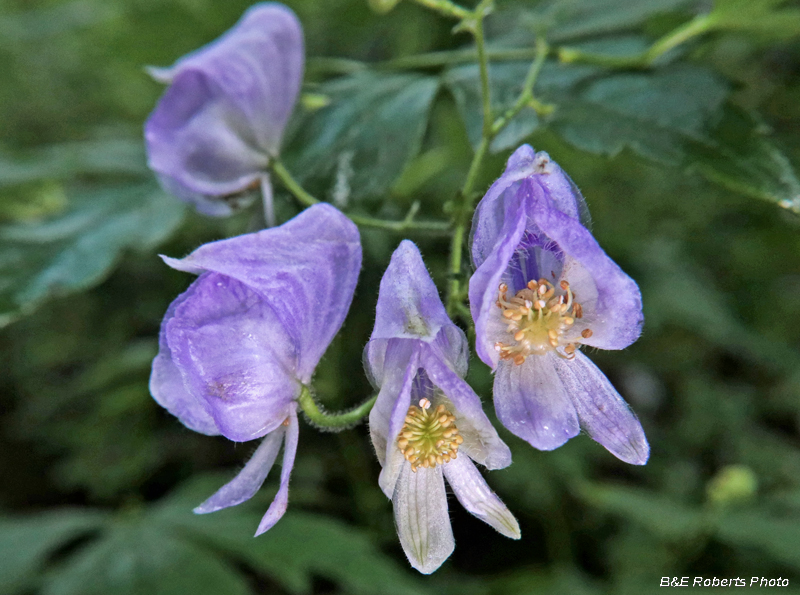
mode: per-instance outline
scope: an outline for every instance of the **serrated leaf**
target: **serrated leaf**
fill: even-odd
[[[782,207],[800,214],[800,180],[790,161],[778,147],[772,143],[767,134],[749,114],[730,105],[724,112],[720,122],[711,133],[706,142],[692,142],[688,148],[688,165],[715,182],[747,195],[775,202]]]
[[[438,80],[433,77],[404,74],[385,74],[362,72],[325,83],[315,90],[331,99],[326,107],[304,114],[285,154],[289,168],[304,184],[322,193],[320,197],[341,206],[366,199],[382,199],[406,165],[419,151],[427,125],[430,107],[438,88]]]
[[[190,534],[201,543],[221,550],[269,576],[293,593],[302,594],[311,593],[313,576],[321,576],[341,586],[343,591],[355,595],[423,595],[429,592],[421,583],[381,552],[377,542],[362,529],[328,517],[291,510],[270,530],[256,539],[253,535],[263,510],[256,510],[249,504],[207,515],[194,515],[189,511],[226,481],[214,478],[191,483],[178,491],[153,512],[153,522]]]
[[[137,525],[119,525],[99,540],[86,546],[56,569],[50,572],[42,591],[43,595],[183,595],[248,595],[250,591],[243,577],[217,557],[195,546],[145,524]]]
[[[39,222],[0,226],[0,326],[7,324],[20,315],[31,311],[42,302],[53,297],[88,288],[102,280],[123,250],[131,248],[142,250],[150,249],[165,239],[181,222],[184,210],[180,203],[148,184],[129,187],[74,193],[69,208],[58,217]]]
[[[457,108],[466,128],[468,136],[473,147],[477,147],[481,140],[483,123],[481,89],[479,69],[477,65],[466,65],[449,69],[444,76],[444,83],[455,99]],[[530,66],[530,62],[511,61],[492,64],[490,70],[490,84],[493,114],[497,117],[514,105],[521,91]],[[596,68],[578,65],[566,67],[547,62],[541,71],[538,79],[537,92],[545,95],[562,93],[597,72]],[[542,124],[535,111],[525,107],[491,143],[490,150],[494,153],[515,148]]]
[[[617,74],[594,81],[579,92],[560,102],[554,115],[553,127],[568,141],[579,148],[597,154],[616,155],[626,147],[647,158],[666,163],[679,164],[685,155],[685,139],[701,139],[708,121],[720,110],[728,92],[727,85],[710,71],[690,65],[680,65],[649,73],[631,73]]]
[[[78,510],[60,510],[28,517],[0,518],[0,595],[9,595],[20,592],[29,586],[32,579],[37,576],[48,555],[64,544],[101,526],[105,518],[103,514]]]

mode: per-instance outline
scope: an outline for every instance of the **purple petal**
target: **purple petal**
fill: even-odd
[[[173,80],[186,71],[200,72],[223,88],[245,115],[260,147],[273,155],[277,154],[284,128],[294,107],[301,87],[304,64],[304,46],[302,28],[294,13],[287,7],[278,3],[265,2],[252,6],[233,27],[218,39],[180,59],[168,72]]]
[[[462,449],[473,459],[491,469],[504,468],[511,464],[511,453],[508,447],[500,438],[484,412],[479,398],[468,384],[449,368],[429,349],[424,349],[420,363],[433,383],[438,386],[455,407],[456,424],[465,440]]]
[[[593,335],[588,339],[580,339],[583,343],[605,349],[623,349],[639,338],[643,322],[641,295],[635,282],[628,276],[608,257],[588,230],[575,219],[553,208],[545,198],[533,196],[532,205],[529,214],[541,231],[554,241],[565,255],[565,264],[560,277],[567,279],[576,292],[587,319],[582,322],[591,328]]]
[[[419,348],[416,342],[398,339],[388,341],[385,351],[385,358],[382,364],[386,371],[375,406],[370,413],[369,423],[371,437],[382,467],[379,484],[386,495],[391,499],[404,458],[396,456],[400,451],[397,445],[397,437],[403,426],[411,401],[412,385],[419,369]]]
[[[571,396],[581,424],[588,434],[618,458],[630,464],[643,465],[647,462],[649,455],[649,446],[640,423],[627,404],[600,370],[582,353],[578,351],[573,361],[556,360],[556,369],[567,391]]]
[[[186,203],[193,205],[200,213],[214,217],[223,217],[228,216],[252,204],[256,197],[256,193],[246,192],[233,195],[227,195],[223,197],[203,194],[186,187],[176,180],[165,175],[158,175],[158,180],[165,191]]]
[[[288,418],[289,422],[286,432],[286,439],[281,474],[280,487],[272,503],[263,517],[255,534],[257,536],[267,531],[277,523],[286,511],[288,504],[288,490],[290,477],[293,467],[298,443],[299,431],[299,426],[296,409],[291,407]]]
[[[238,281],[215,273],[207,273],[199,277],[186,292],[186,298],[176,307],[173,317],[166,323],[166,337],[173,359],[181,371],[185,385],[191,394],[202,399],[221,433],[233,441],[245,441],[262,436],[276,428],[284,420],[287,406],[299,393],[300,387],[293,374],[293,364],[296,358],[293,344],[270,308],[259,295]]]
[[[497,292],[502,277],[524,233],[526,221],[525,202],[519,198],[505,202],[505,207],[508,212],[504,217],[502,231],[498,236],[497,243],[481,262],[469,281],[469,298],[472,317],[475,322],[476,338],[476,351],[481,360],[492,368],[496,368],[499,357],[494,348],[494,341],[489,337],[488,326],[493,312],[496,308]]]
[[[206,514],[243,503],[253,497],[263,484],[267,477],[279,452],[285,433],[284,426],[280,426],[266,436],[242,470],[230,481],[204,502],[194,509],[195,514]]]
[[[376,313],[376,320],[371,339],[389,339],[398,338],[419,339],[429,342],[434,340],[442,327],[453,326],[442,303],[437,289],[429,275],[418,249],[414,243],[405,239],[395,251],[381,281]]]
[[[255,184],[270,158],[278,153],[283,132],[297,98],[302,80],[304,52],[301,26],[289,8],[276,3],[265,3],[252,7],[234,27],[219,39],[178,61],[171,69],[150,69],[158,79],[172,82],[149,119],[145,128],[150,167],[173,189],[179,189],[182,199],[194,201],[192,195],[204,196],[206,202],[213,202],[209,197],[239,193]]]
[[[519,526],[515,518],[501,500],[489,487],[483,477],[468,456],[460,456],[444,465],[443,470],[444,475],[460,503],[467,511],[488,524],[502,534],[513,539],[519,539],[521,535]]]
[[[203,399],[197,399],[188,392],[184,384],[183,377],[173,361],[166,335],[167,325],[174,315],[176,309],[191,293],[185,292],[171,303],[162,322],[159,338],[159,352],[153,361],[152,370],[149,385],[150,391],[155,400],[163,407],[178,418],[185,426],[195,431],[208,435],[218,435],[220,432],[209,412],[209,408]]]
[[[472,259],[476,268],[480,267],[494,249],[504,232],[510,211],[505,203],[515,199],[520,187],[519,182],[526,179],[533,181],[546,191],[554,202],[554,207],[578,219],[582,211],[587,213],[583,198],[575,185],[557,164],[544,152],[535,153],[530,145],[521,145],[508,160],[506,170],[494,183],[480,202],[474,215],[472,231]]]
[[[494,402],[498,417],[507,429],[540,450],[552,450],[562,445],[580,432],[577,414],[569,393],[557,371],[560,360],[553,352],[542,355],[533,355],[528,357],[522,365],[516,365],[507,360],[500,362],[495,373],[494,392]]]
[[[421,468],[412,473],[410,464],[406,463],[402,468],[393,497],[395,521],[401,545],[411,565],[423,574],[430,574],[440,567],[453,551],[455,545],[448,513],[447,500],[441,466],[433,468]]]
[[[194,70],[179,73],[146,123],[145,136],[148,152],[148,164],[156,173],[173,181],[167,188],[174,188],[173,184],[202,195],[221,196],[238,193],[254,185],[267,167],[268,155],[256,144],[256,140],[244,115],[217,82]]]
[[[320,204],[311,207],[279,227],[203,245],[183,260],[161,257],[173,268],[194,273],[205,271],[218,272],[241,282],[259,294],[262,300],[269,304],[283,327],[295,343],[297,354],[297,377],[304,383],[309,383],[315,368],[330,342],[339,330],[350,307],[361,264],[361,247],[357,228],[347,217],[330,205]]]

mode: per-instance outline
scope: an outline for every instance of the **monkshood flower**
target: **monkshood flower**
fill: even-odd
[[[476,327],[478,357],[495,370],[494,401],[499,419],[508,429],[540,450],[553,450],[578,434],[581,428],[621,460],[634,464],[645,464],[650,452],[641,424],[606,377],[579,349],[582,344],[603,349],[623,349],[639,337],[643,321],[641,297],[636,283],[607,256],[582,222],[589,218],[583,199],[574,183],[548,155],[523,144],[509,159],[505,173],[493,184],[477,208],[473,223],[472,257],[476,270],[469,283],[470,308]]]
[[[203,514],[239,504],[252,497],[264,482],[281,447],[285,443],[279,490],[258,528],[257,536],[272,527],[285,512],[288,500],[288,486],[298,441],[297,399],[303,386],[308,384],[323,353],[340,328],[351,303],[361,264],[361,249],[357,227],[330,205],[315,205],[279,227],[203,245],[184,259],[161,258],[172,268],[200,275],[170,306],[161,325],[159,354],[154,358],[149,388],[156,401],[192,430],[209,435],[222,435],[236,443],[264,437],[262,442],[240,473],[194,511]]]
[[[262,188],[268,222],[272,224],[272,190],[266,170],[270,159],[278,154],[284,129],[296,102],[302,81],[304,62],[304,46],[301,26],[291,9],[277,3],[261,3],[250,8],[235,26],[218,39],[177,61],[172,67],[150,69],[152,76],[170,85],[144,126],[149,165],[167,191],[192,204],[201,212],[213,216],[229,216],[241,204],[242,194],[252,189]]]
[[[381,282],[374,329],[364,354],[365,369],[380,393],[369,417],[370,434],[382,468],[379,481],[382,490],[393,502],[396,525],[401,544],[412,566],[424,574],[434,572],[455,549],[444,482],[445,478],[459,501],[468,511],[506,536],[517,539],[521,536],[517,521],[486,483],[473,461],[492,469],[504,468],[511,463],[511,454],[483,412],[479,398],[463,379],[467,369],[468,345],[464,334],[448,317],[416,246],[411,241],[403,241],[395,252]]]

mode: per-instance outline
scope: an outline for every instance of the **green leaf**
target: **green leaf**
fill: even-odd
[[[304,114],[285,154],[289,170],[306,185],[319,193],[318,198],[331,201],[340,206],[366,199],[382,199],[406,165],[419,151],[427,125],[430,107],[439,85],[437,78],[415,75],[362,72],[325,83],[315,90],[331,99],[327,106]]]
[[[85,547],[58,568],[49,573],[42,591],[43,595],[184,595],[190,593],[196,595],[248,595],[250,591],[244,578],[223,561],[195,546],[145,524],[116,526],[109,534]]]
[[[113,139],[106,140],[77,142],[48,146],[30,152],[21,157],[14,157],[0,153],[0,188],[41,180],[65,179],[79,175],[149,175],[147,167],[142,142],[138,139]]]
[[[656,535],[668,541],[677,541],[698,535],[708,528],[702,510],[691,508],[670,499],[666,496],[640,489],[614,486],[602,486],[593,484],[581,488],[581,497],[589,503],[607,512],[613,513],[635,522],[646,528]]]
[[[105,515],[77,510],[59,510],[30,517],[0,518],[0,595],[9,595],[20,592],[29,587],[34,577],[38,575],[48,555],[62,545],[100,527],[105,519]]]
[[[786,156],[770,139],[764,129],[752,116],[734,106],[727,106],[721,119],[706,142],[692,142],[688,148],[688,164],[705,176],[721,185],[750,196],[775,202],[780,206],[800,215],[800,181],[794,168]]]
[[[681,162],[686,152],[684,142],[688,139],[701,140],[708,122],[720,109],[728,92],[727,85],[709,70],[690,65],[678,65],[650,73],[631,73],[615,74],[593,82],[574,94],[566,95],[555,110],[553,126],[567,141],[579,148],[597,154],[616,155],[626,147],[645,157],[662,162],[676,164]]]
[[[755,547],[769,554],[776,560],[800,569],[800,517],[795,516],[787,517],[777,517],[769,515],[762,511],[744,511],[736,513],[730,513],[721,520],[717,534],[720,540],[734,546]]]
[[[710,15],[711,28],[739,31],[765,36],[772,42],[791,38],[800,35],[800,8],[781,8],[781,5],[786,4],[786,0],[715,0],[714,7]]]
[[[416,579],[381,552],[378,544],[364,530],[327,517],[290,510],[272,529],[257,538],[253,537],[263,511],[250,503],[208,515],[193,515],[190,510],[216,490],[229,478],[208,480],[202,479],[179,490],[156,510],[153,518],[163,525],[189,533],[201,543],[221,550],[269,576],[293,593],[311,593],[313,576],[321,576],[341,586],[344,592],[356,595],[422,595],[429,592]]]
[[[477,148],[482,136],[482,105],[479,69],[477,65],[466,65],[449,69],[444,76],[444,83],[455,99],[458,111],[465,125],[471,144]],[[531,62],[511,61],[492,64],[490,71],[490,84],[493,114],[497,117],[513,106],[520,94]],[[562,66],[549,62],[543,67],[538,79],[537,92],[544,95],[564,93],[583,80],[595,74],[599,69],[585,66]],[[535,111],[530,108],[524,108],[492,142],[489,149],[494,153],[515,148],[540,126],[541,122]]]
[[[46,299],[87,288],[101,281],[125,249],[149,250],[161,242],[181,223],[183,208],[180,203],[149,185],[135,186],[74,194],[67,210],[56,218],[34,223],[20,223],[0,227],[0,326],[7,324],[20,315],[31,311]]]
[[[691,0],[649,0],[645,2],[638,0],[555,0],[543,4],[530,13],[526,20],[529,28],[540,27],[546,28],[549,39],[555,41],[607,34],[619,31],[629,30],[638,26],[654,15],[681,9],[691,4]]]

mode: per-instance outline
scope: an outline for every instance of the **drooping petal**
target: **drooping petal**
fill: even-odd
[[[256,233],[205,244],[182,260],[162,257],[173,268],[194,273],[206,271],[218,272],[241,282],[259,294],[262,300],[269,304],[283,327],[295,343],[297,356],[296,371],[301,382],[308,383],[318,362],[342,324],[351,304],[361,264],[361,245],[357,228],[347,217],[330,205],[320,204],[311,207],[281,226]]]
[[[289,412],[281,473],[280,486],[274,500],[263,517],[255,534],[257,536],[272,528],[283,516],[288,506],[288,500],[289,482],[295,459],[297,449],[299,433],[299,424],[295,407],[291,407]]]
[[[162,322],[159,340],[159,352],[153,362],[149,386],[151,394],[158,403],[176,417],[187,427],[195,431],[208,435],[216,435],[220,433],[214,421],[204,400],[195,398],[186,389],[182,375],[172,359],[172,355],[167,341],[166,332],[167,324],[174,315],[176,309],[186,298],[189,293],[184,293],[174,300],[170,305]]]
[[[186,292],[187,296],[176,308],[173,317],[166,323],[166,336],[173,359],[181,371],[185,385],[191,394],[204,400],[207,408],[220,432],[231,440],[245,441],[260,437],[276,428],[284,419],[287,406],[300,393],[300,386],[295,377],[293,367],[295,359],[294,344],[264,300],[247,286],[235,280],[216,273],[207,273],[200,276]]]
[[[593,332],[592,337],[581,342],[605,349],[622,349],[634,342],[640,335],[643,322],[641,295],[635,282],[627,275],[605,253],[589,231],[576,220],[553,208],[544,197],[533,196],[532,204],[529,213],[535,223],[559,248],[565,255],[565,261],[561,276],[569,282],[576,292],[587,318],[585,322]]]
[[[471,244],[471,252],[473,263],[476,268],[480,267],[494,249],[503,235],[509,213],[507,202],[515,200],[521,187],[520,181],[528,179],[542,187],[549,195],[554,203],[554,207],[567,214],[588,224],[588,211],[585,206],[585,202],[577,187],[561,168],[544,152],[536,153],[531,146],[526,144],[519,147],[509,159],[504,173],[495,181],[477,207],[473,220]]]
[[[498,417],[507,429],[540,450],[553,450],[578,434],[580,430],[577,414],[570,396],[556,367],[559,358],[551,352],[544,355],[528,357],[524,363],[517,365],[507,360],[500,362],[495,373],[494,390],[494,402]]]
[[[401,545],[412,566],[423,574],[431,574],[451,555],[455,545],[447,506],[447,500],[441,466],[433,468],[420,468],[416,472],[412,472],[410,463],[406,463],[402,468],[393,497],[394,512],[396,526]]]
[[[470,457],[490,469],[498,469],[506,467],[511,464],[511,453],[509,448],[500,438],[484,412],[479,398],[468,384],[450,369],[429,349],[423,349],[420,363],[431,380],[455,406],[456,424],[464,440],[461,449]]]
[[[644,465],[649,457],[649,446],[640,423],[635,415],[607,378],[582,352],[578,351],[573,361],[555,360],[557,372],[572,400],[582,426],[592,438],[601,444],[619,459],[630,464]]]
[[[447,314],[439,296],[438,291],[427,270],[418,249],[414,243],[404,239],[392,255],[391,261],[382,278],[376,310],[376,322],[371,338],[376,339],[405,338],[423,340],[427,342],[433,341],[442,327],[454,325]]]
[[[202,212],[213,215],[226,215],[232,213],[230,197],[251,188],[256,188],[270,158],[278,153],[283,132],[297,98],[302,80],[304,56],[302,30],[294,14],[286,7],[277,3],[262,3],[251,8],[234,27],[219,39],[181,59],[170,69],[149,69],[154,78],[171,84],[145,125],[145,133],[149,165],[158,175],[165,188],[183,200],[194,203]]]
[[[171,180],[191,193],[214,196],[222,196],[241,192],[255,184],[268,165],[268,156],[258,145],[246,117],[217,82],[194,70],[179,73],[146,123],[145,138],[147,144],[149,167],[161,176]]]
[[[296,16],[288,7],[276,2],[264,2],[252,6],[231,29],[216,40],[180,59],[170,69],[155,69],[160,79],[174,81],[180,74],[190,71],[200,72],[223,87],[246,116],[261,148],[272,154],[277,153],[285,126],[294,107],[301,87],[304,64],[304,46],[302,28]]]
[[[284,439],[285,432],[283,426],[279,426],[265,437],[248,462],[240,472],[230,481],[204,502],[194,509],[195,514],[204,514],[213,512],[242,503],[252,498],[264,483],[274,463]]]
[[[523,200],[519,197],[504,204],[509,213],[504,217],[502,230],[497,243],[481,262],[469,281],[469,297],[471,313],[475,323],[476,337],[476,351],[481,360],[494,369],[500,357],[494,348],[494,341],[490,339],[487,330],[496,303],[498,286],[525,230],[526,218]]]
[[[386,368],[392,372],[384,375],[384,381],[374,408],[370,414],[370,431],[374,447],[383,466],[379,478],[379,484],[384,493],[391,498],[402,466],[405,460],[397,445],[397,438],[405,422],[406,415],[411,404],[412,387],[419,368],[419,346],[414,342],[399,340],[390,340],[386,352]]]
[[[519,539],[521,534],[518,522],[498,496],[491,490],[482,476],[469,457],[460,456],[443,466],[444,475],[459,501],[466,510],[491,526],[502,534],[513,539]]]

